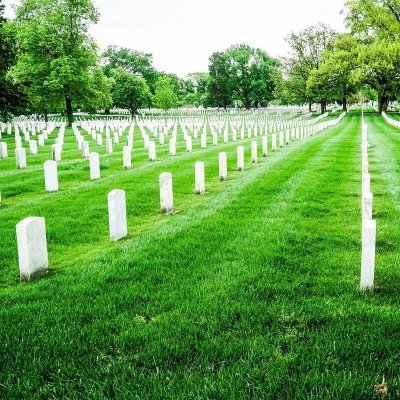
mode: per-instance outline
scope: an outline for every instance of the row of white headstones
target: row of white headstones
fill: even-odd
[[[16,166],[19,170],[27,168],[26,152],[22,145],[22,140],[16,126],[15,130],[16,154]],[[64,138],[65,125],[62,123],[56,143],[52,147],[53,161],[61,161],[61,154]],[[119,138],[122,134],[122,130],[128,126],[125,122],[124,126],[119,126],[119,132],[113,132],[113,140],[111,139],[109,130],[107,125],[106,136],[106,154],[112,154],[112,144],[119,143]],[[103,146],[103,135],[92,128],[96,127],[96,123],[84,122],[82,124],[83,129],[90,132],[92,139],[96,140],[98,146]],[[79,149],[82,150],[84,159],[89,156],[89,147],[88,142],[84,141],[78,130],[77,125],[74,126],[74,133],[77,139]],[[306,128],[304,122],[293,125],[291,124],[276,123],[269,126],[270,131],[274,128],[278,129],[288,126],[296,126],[296,138],[299,139],[299,135],[303,137],[303,129]],[[35,155],[38,153],[37,140],[31,140],[30,131],[24,130],[25,141],[29,143],[30,154]],[[164,130],[159,132],[157,127],[154,127],[154,123],[152,120],[153,134],[159,139],[159,143],[163,146],[165,138],[168,134],[168,127],[164,127]],[[48,138],[48,134],[55,129],[49,131],[43,128],[43,133],[38,135],[38,142],[40,147],[43,147],[45,142]],[[192,143],[192,136],[188,135],[185,124],[182,124],[182,128],[187,145],[188,151],[191,151]],[[0,158],[8,158],[7,142],[0,142]],[[170,143],[170,154],[174,155],[176,151],[175,147],[177,126],[175,125],[173,133],[173,139]],[[146,148],[149,148],[149,136],[145,132],[144,125],[139,125],[142,132],[142,136]],[[213,138],[213,145],[218,145],[218,133],[212,124],[211,127],[211,134]],[[254,136],[257,136],[257,125],[253,123],[247,129],[247,135],[250,139],[254,126]],[[131,125],[127,143],[132,149],[134,122]],[[206,148],[207,137],[205,133],[206,127],[205,125],[201,139],[201,148]],[[232,126],[232,140],[236,142],[236,129]],[[224,143],[228,143],[228,129],[224,130]],[[149,151],[154,157],[154,144],[151,142]],[[240,133],[240,138],[244,140],[244,125]],[[194,128],[194,139],[197,139],[197,128]],[[36,134],[34,125],[31,133],[34,137]],[[280,146],[283,146],[283,136],[280,136]],[[315,123],[321,118],[319,117],[310,122]],[[130,157],[126,156],[127,164]],[[8,126],[9,133],[11,135],[10,126]],[[221,124],[218,129],[221,130]],[[128,149],[125,149],[126,154]],[[311,123],[307,126],[310,127]]]
[[[48,259],[45,220],[43,217],[28,217],[16,225],[19,263],[20,274],[21,280],[29,280],[36,276],[47,272],[48,268]],[[127,236],[126,199],[125,191],[118,189],[114,189],[108,195],[109,231],[111,241],[117,241]],[[164,172],[159,176],[160,196],[160,207],[161,213],[168,214],[172,213],[174,209],[172,178],[172,174],[168,172]],[[195,162],[195,192],[198,194],[205,194],[205,175],[203,162]],[[227,153],[222,151],[219,155],[219,174],[220,180],[226,180],[228,175],[227,170]],[[314,127],[313,134],[322,131],[328,127],[338,123],[344,115],[343,113],[339,118],[319,124]],[[48,180],[54,182],[57,177],[56,161],[46,161],[48,167]],[[244,146],[237,146],[237,168],[240,172],[244,170]],[[251,158],[253,163],[257,163],[257,141],[251,141]],[[267,136],[263,136],[263,155],[267,155]],[[92,160],[98,161],[98,154],[96,153]],[[96,167],[96,173],[99,173],[99,163]],[[276,134],[275,136],[275,151],[276,149]]]
[[[65,126],[62,124],[55,144],[52,145],[52,161],[46,161],[44,165],[45,187],[47,191],[58,191],[58,183],[57,162],[60,162],[64,141]],[[89,144],[80,133],[78,127],[74,124],[73,129],[78,146],[82,153],[83,158],[89,158],[91,180],[100,179],[100,158],[98,152],[89,152]],[[286,145],[291,140],[300,140],[314,134],[317,128],[311,124],[294,128],[286,131]],[[132,168],[131,153],[133,146],[134,121],[130,126],[127,142],[123,149],[123,166],[127,169]],[[113,154],[113,142],[118,143],[123,131],[129,124],[124,123],[116,132],[112,131],[113,141],[110,136],[110,131],[106,129],[106,154]],[[16,133],[16,165],[18,169],[25,169],[27,166],[25,150],[22,146],[22,141],[20,136]],[[148,149],[149,160],[156,161],[156,143],[150,139],[143,126],[140,126],[144,147]],[[97,132],[88,121],[82,125],[99,147],[103,145],[103,135]],[[176,153],[176,142],[177,128],[175,125],[169,144],[169,154],[173,157]],[[183,125],[183,133],[187,152],[192,152],[192,137],[187,132]],[[25,140],[29,142],[31,155],[37,154],[36,140],[30,140],[29,132],[25,130]],[[164,144],[165,137],[168,136],[168,128],[158,132],[153,132],[154,136],[158,137],[160,145]],[[268,153],[268,141],[267,136],[262,136],[263,157]],[[252,142],[252,162],[257,161],[257,142]],[[201,149],[207,148],[207,138],[206,129],[201,136]],[[40,146],[44,146],[44,141],[48,139],[47,131],[43,130],[39,137]],[[218,134],[211,126],[211,132],[214,147],[218,145]],[[254,130],[248,127],[247,138],[256,137],[258,129],[254,126]],[[277,143],[276,134],[271,134],[272,151],[276,151]],[[279,146],[283,148],[284,140],[284,133],[279,131]],[[1,152],[1,158],[7,158],[8,154],[6,147]],[[223,134],[225,144],[228,143],[228,130],[226,129]],[[236,130],[232,129],[232,140],[236,142]],[[244,128],[240,133],[240,139],[244,140]],[[239,149],[238,154],[239,160],[242,156]],[[2,145],[6,146],[5,141]],[[268,128],[272,129],[273,125]]]
[[[373,194],[371,193],[370,182],[370,178],[368,158],[368,150],[369,146],[368,139],[368,127],[364,120],[364,115],[362,115],[362,141],[361,145],[362,153],[362,246],[361,269],[360,287],[364,290],[371,290],[374,286],[375,260],[376,234],[376,220],[372,220],[372,212]]]

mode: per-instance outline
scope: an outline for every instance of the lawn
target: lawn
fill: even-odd
[[[303,141],[293,142],[262,159],[259,136],[259,164],[250,164],[250,139],[213,148],[210,137],[207,150],[200,150],[200,140],[194,141],[192,154],[185,152],[182,139],[177,145],[177,157],[168,156],[168,144],[157,148],[157,161],[149,162],[136,129],[131,171],[122,169],[122,143],[114,146],[114,155],[106,155],[103,147],[100,152],[102,178],[92,183],[89,179],[89,162],[80,157],[71,130],[67,129],[62,161],[59,166],[60,192],[45,193],[42,165],[50,156],[50,144],[28,159],[28,170],[16,170],[11,137],[2,136],[9,144],[9,160],[0,160],[0,188],[4,202],[0,212],[0,397],[7,399],[306,399],[373,399],[375,385],[384,379],[388,382],[390,399],[400,398],[399,362],[400,336],[400,251],[398,243],[400,232],[400,133],[375,113],[367,113],[371,186],[374,197],[373,216],[377,221],[376,292],[364,293],[359,290],[361,247],[361,114],[352,110],[339,124]],[[15,225],[27,216],[42,216],[46,218],[50,271],[47,277],[22,285],[19,280]],[[117,188],[127,190],[128,239],[116,243],[108,242],[107,192]],[[158,177],[161,172],[173,173],[175,214],[160,215]],[[194,195],[194,162],[205,161],[206,195]],[[228,182],[218,181],[218,152],[228,152]],[[236,146],[245,145],[245,172],[236,171]],[[98,149],[91,141],[91,151]]]

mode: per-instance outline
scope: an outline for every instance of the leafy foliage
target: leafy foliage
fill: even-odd
[[[113,70],[112,76],[115,82],[112,94],[114,105],[117,107],[129,109],[133,116],[139,107],[146,107],[151,104],[152,96],[149,87],[146,82],[145,79],[120,69]]]
[[[328,26],[320,23],[306,28],[297,33],[292,33],[287,36],[286,40],[290,47],[289,55],[283,59],[283,63],[285,72],[285,81],[282,83],[281,92],[282,97],[289,103],[311,103],[317,100],[326,101],[326,96],[319,92],[319,96],[309,90],[307,83],[313,70],[318,70],[322,63],[323,54],[327,49],[330,42],[335,37],[335,32]]]
[[[98,21],[99,15],[91,0],[23,0],[16,10],[16,37],[19,47],[19,51],[17,63],[12,69],[12,74],[16,82],[24,84],[27,88],[27,92],[34,106],[43,110],[59,106],[61,101],[65,102],[69,125],[73,120],[73,101],[78,102],[89,101],[95,91],[93,84],[93,71],[97,65],[96,45],[88,33],[89,25]]]
[[[144,78],[149,86],[154,95],[155,89],[155,83],[158,79],[159,73],[153,65],[153,57],[151,53],[145,53],[130,49],[116,46],[108,46],[106,50],[102,55],[104,63],[103,69],[106,76],[111,76],[114,69],[120,69],[130,73]]]
[[[238,105],[248,108],[252,107],[265,106],[274,98],[273,94],[275,87],[279,64],[278,61],[272,58],[266,53],[260,49],[256,49],[244,44],[232,46],[224,52],[215,53],[210,57],[209,72],[210,79],[208,87],[209,93],[209,98],[208,102],[212,105],[226,108],[236,101]]]
[[[154,98],[154,103],[156,107],[166,110],[176,106],[178,98],[175,92],[172,78],[167,75],[159,77],[156,83],[156,90]]]

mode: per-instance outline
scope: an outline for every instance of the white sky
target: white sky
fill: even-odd
[[[274,57],[283,56],[288,50],[283,38],[292,31],[297,31],[318,22],[324,22],[339,31],[343,30],[343,17],[340,13],[344,6],[344,0],[241,0],[142,0],[138,1],[120,0],[93,0],[101,15],[100,22],[90,31],[102,49],[112,44],[152,53],[155,67],[160,70],[175,73],[182,77],[191,72],[204,72],[208,70],[208,58],[213,52],[225,50],[232,44],[242,43],[261,48]],[[13,15],[10,4],[17,4],[19,0],[5,0],[4,3],[7,7],[6,15],[10,17]]]

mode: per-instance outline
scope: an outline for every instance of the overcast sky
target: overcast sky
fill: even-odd
[[[288,33],[302,29],[319,21],[327,24],[337,30],[343,30],[343,17],[340,13],[344,6],[344,0],[276,0],[272,1],[266,0],[143,0],[139,1],[119,0],[93,0],[101,15],[100,22],[90,30],[101,48],[112,44],[152,53],[155,67],[160,70],[175,73],[182,77],[191,72],[208,71],[208,58],[213,52],[224,50],[232,44],[245,43],[262,49],[275,57],[284,55],[288,49],[283,39]],[[10,4],[17,4],[19,0],[4,0],[7,7],[7,16],[13,16]]]

